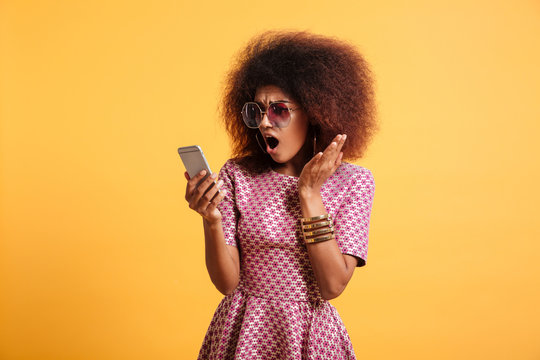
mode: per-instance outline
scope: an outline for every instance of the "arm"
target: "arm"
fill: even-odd
[[[338,297],[344,290],[352,276],[357,264],[357,260],[354,256],[342,254],[335,239],[322,242],[310,244],[306,244],[311,264],[323,298],[329,300]],[[304,192],[300,194],[300,203],[303,217],[312,217],[327,213],[321,198],[320,193],[314,193]]]
[[[233,292],[238,285],[240,272],[239,261],[239,253],[237,247],[226,244],[221,221],[213,223],[211,223],[203,219],[203,223],[205,238],[205,254],[206,266],[212,282],[215,286],[222,294],[227,295]]]
[[[313,271],[323,298],[329,300],[335,298],[341,294],[350,280],[357,265],[357,260],[354,256],[342,254],[335,238],[327,241],[310,244],[306,244]],[[340,151],[346,139],[346,135],[338,135],[323,153],[319,153],[304,166],[299,181],[299,197],[303,217],[313,217],[327,213],[321,198],[320,189],[325,180],[341,165],[341,160],[343,155]]]
[[[218,174],[213,174],[198,186],[197,183],[206,175],[204,170],[190,180],[188,173],[184,173],[188,181],[185,197],[189,204],[189,207],[197,212],[202,216],[205,239],[205,257],[207,269],[212,282],[221,293],[225,295],[232,293],[239,283],[239,276],[240,270],[238,249],[234,246],[226,244],[222,223],[222,213],[217,209],[217,205],[222,201],[226,194],[226,190],[222,190],[219,194],[217,193],[223,184],[223,180],[221,180],[215,185],[211,187]]]

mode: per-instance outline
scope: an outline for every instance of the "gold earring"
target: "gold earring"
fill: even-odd
[[[266,149],[262,146],[259,140],[259,139],[258,135],[260,134],[258,130],[255,136],[257,141],[257,142],[259,146],[263,152],[263,153],[267,153]],[[262,135],[261,136],[262,138]]]

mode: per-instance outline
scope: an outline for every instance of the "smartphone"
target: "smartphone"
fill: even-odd
[[[196,185],[198,185],[208,177],[212,174],[210,168],[202,150],[198,145],[189,146],[183,147],[178,148],[178,152],[185,167],[191,179],[198,174],[201,170],[206,170],[206,174],[202,180]]]

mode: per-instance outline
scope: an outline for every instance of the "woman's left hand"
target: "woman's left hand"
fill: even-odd
[[[320,192],[321,187],[324,183],[335,171],[341,164],[341,161],[343,154],[341,150],[346,139],[346,135],[337,135],[329,146],[322,153],[320,152],[313,157],[304,167],[300,175],[298,183],[299,195],[307,195]]]

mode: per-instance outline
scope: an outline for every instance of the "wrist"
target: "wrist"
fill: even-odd
[[[221,229],[222,227],[222,220],[220,219],[222,218],[209,220],[205,218],[203,218],[203,222],[205,226],[206,226],[210,229]]]
[[[307,200],[319,197],[321,196],[320,193],[320,189],[317,189],[302,187],[300,188],[299,189],[299,196],[301,200]]]
[[[302,215],[303,218],[318,216],[324,214],[326,214],[326,210],[324,205],[320,191],[306,191],[299,195],[299,199]]]

